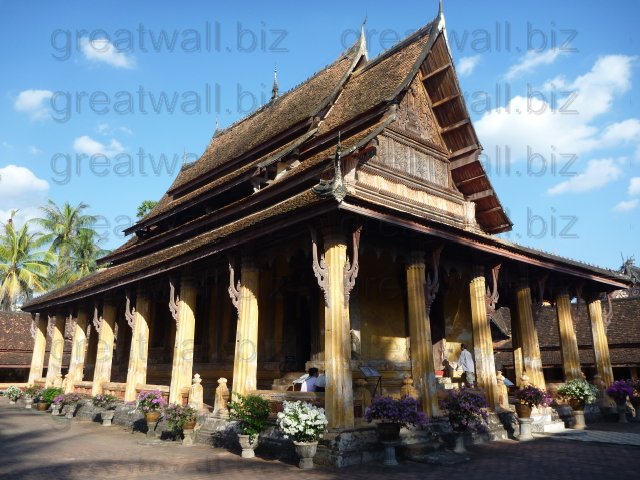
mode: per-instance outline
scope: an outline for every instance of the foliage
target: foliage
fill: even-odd
[[[552,400],[552,396],[545,391],[532,385],[529,385],[525,387],[518,389],[515,394],[516,399],[518,399],[520,403],[531,407],[544,406],[548,406]]]
[[[24,393],[25,397],[34,399],[39,396],[39,395],[42,390],[40,387],[34,385],[26,388]]]
[[[618,403],[622,403],[626,401],[627,397],[632,397],[634,393],[635,388],[631,384],[624,380],[618,380],[606,389],[606,393],[613,399]]]
[[[35,293],[46,291],[46,278],[49,273],[54,256],[47,252],[40,250],[46,243],[46,239],[38,233],[30,233],[28,221],[19,228],[13,224],[13,216],[17,212],[13,211],[9,220],[2,225],[2,232],[0,236],[0,310],[10,311],[15,309],[17,304],[30,298]]]
[[[161,410],[165,407],[166,403],[160,391],[156,390],[152,391],[141,391],[137,398],[136,408],[143,413],[157,412]]]
[[[250,435],[252,439],[259,435],[265,427],[270,413],[269,401],[257,395],[242,395],[237,393],[233,393],[238,400],[228,402],[228,407],[230,414],[230,418],[239,422],[241,434],[246,435]]]
[[[107,409],[107,410],[111,409],[115,409],[116,403],[118,402],[118,398],[113,395],[107,394],[98,394],[92,398],[92,404],[97,407]]]
[[[4,395],[10,399],[10,400],[15,402],[23,396],[23,391],[18,387],[14,385],[12,385],[5,390]]]
[[[149,200],[145,200],[138,206],[137,210],[137,214],[136,215],[138,219],[140,219],[144,218],[147,214],[151,212],[158,202],[157,201]]]
[[[366,409],[365,416],[366,422],[371,422],[375,420],[386,423],[395,423],[405,427],[409,425],[423,426],[427,424],[427,419],[423,412],[418,411],[418,401],[409,396],[404,396],[400,399],[395,399],[391,397],[378,395],[373,400],[370,406]]]
[[[277,416],[277,422],[278,428],[282,431],[285,438],[293,437],[296,442],[310,442],[317,441],[324,433],[328,422],[325,415],[323,408],[317,407],[309,403],[304,403],[300,401],[293,402],[283,401],[283,412],[279,412]]]
[[[576,379],[565,383],[558,388],[557,393],[564,397],[581,401],[585,403],[591,403],[595,401],[597,393],[597,390],[595,386],[590,384],[584,379]]]
[[[61,388],[53,387],[42,389],[38,397],[39,401],[50,404],[53,403],[55,398],[63,393],[63,391]]]
[[[465,388],[458,390],[451,390],[446,398],[441,401],[441,406],[447,413],[450,424],[455,431],[462,432],[467,430],[476,431],[480,431],[484,430],[487,417],[486,407],[488,406],[483,396]]]
[[[171,431],[176,432],[183,431],[185,423],[195,421],[197,417],[197,411],[193,408],[189,406],[172,403],[165,408],[164,417],[168,424]]]
[[[71,405],[75,405],[83,398],[79,394],[75,393],[70,393],[66,394],[60,394],[56,396],[51,403],[61,406]]]

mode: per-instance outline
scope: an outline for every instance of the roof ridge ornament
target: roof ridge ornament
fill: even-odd
[[[348,194],[344,183],[341,166],[341,155],[342,151],[341,138],[341,133],[339,130],[338,135],[338,141],[333,162],[334,172],[334,177],[330,180],[321,179],[319,183],[313,187],[313,192],[322,197],[333,196],[340,204]]]
[[[271,101],[276,100],[279,96],[279,90],[277,74],[277,64],[278,63],[274,64],[274,72],[272,92]]]

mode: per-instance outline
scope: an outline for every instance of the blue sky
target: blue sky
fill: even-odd
[[[0,218],[6,219],[10,210],[18,207],[20,219],[37,216],[37,207],[50,198],[58,202],[87,202],[98,216],[107,249],[125,241],[120,231],[134,221],[136,207],[144,199],[159,199],[174,178],[185,153],[191,161],[203,152],[217,123],[224,128],[269,98],[274,67],[277,63],[280,88],[287,91],[333,60],[354,41],[365,15],[369,55],[374,56],[437,15],[437,1],[393,2],[322,2],[322,8],[298,2],[103,2],[87,4],[83,2],[0,2],[0,176]],[[478,2],[449,0],[444,7],[450,44],[474,124],[485,150],[483,160],[497,192],[516,226],[506,237],[521,244],[611,268],[621,265],[620,255],[640,257],[640,104],[640,36],[635,23],[640,14],[640,2],[546,1],[510,3],[495,1]]]

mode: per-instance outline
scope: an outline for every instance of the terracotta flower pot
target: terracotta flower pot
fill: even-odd
[[[145,415],[145,419],[148,425],[149,423],[153,424],[157,423],[159,419],[161,414],[157,411],[152,411],[154,412],[148,412],[143,415]]]
[[[49,404],[45,402],[38,402],[36,405],[37,410],[40,411],[45,411],[49,408]]]
[[[259,436],[253,437],[249,435],[244,435],[238,434],[239,443],[242,449],[241,458],[252,458],[256,456],[254,451],[257,447],[259,442]]]
[[[380,441],[385,442],[399,441],[400,430],[401,428],[400,424],[383,422],[377,425],[378,434]]]
[[[312,469],[314,465],[313,462],[313,458],[316,454],[318,443],[317,441],[311,442],[299,442],[293,441],[296,453],[300,459],[299,464],[299,468],[304,469]]]
[[[584,407],[585,405],[584,401],[578,399],[574,399],[573,398],[569,399],[569,404],[574,411],[584,411]]]
[[[518,419],[519,418],[531,418],[532,408],[530,405],[521,403],[517,403],[515,406],[516,411]]]
[[[195,428],[196,424],[196,420],[192,420],[184,423],[183,430],[192,430]]]

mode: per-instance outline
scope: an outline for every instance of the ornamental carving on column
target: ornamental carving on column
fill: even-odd
[[[230,257],[228,261],[229,265],[229,283],[228,292],[233,305],[235,308],[239,317],[240,313],[240,292],[241,284],[239,280],[236,282],[235,277],[235,273],[234,262]]]
[[[352,235],[353,249],[353,263],[352,265],[348,256],[344,267],[344,296],[345,306],[348,307],[351,291],[353,290],[359,271],[359,266],[358,253],[362,226],[358,226],[354,231]]]
[[[439,272],[440,256],[443,248],[442,244],[431,251],[432,257],[429,267],[430,268],[426,275],[425,288],[425,300],[427,315],[429,315],[431,306],[436,296],[439,289]]]
[[[487,286],[487,290],[485,298],[488,318],[492,318],[495,312],[496,305],[499,299],[498,284],[498,278],[501,266],[501,264],[498,264],[491,269],[491,274],[492,278],[491,285]]]
[[[31,315],[32,319],[30,327],[30,332],[33,339],[35,340],[36,336],[37,324],[39,317],[39,313],[32,313]]]
[[[96,332],[100,333],[103,321],[103,317],[98,315],[98,308],[96,305],[94,308],[93,325]]]
[[[48,315],[47,331],[47,335],[51,338],[53,338],[54,331],[56,323],[56,318],[57,317]]]
[[[135,323],[136,311],[135,307],[131,308],[129,295],[127,293],[126,297],[125,318],[129,327],[133,330]]]
[[[315,228],[311,226],[309,226],[310,233],[312,242],[313,270],[319,286],[323,292],[326,307],[329,308],[328,287],[328,272],[323,253],[318,258],[317,236]]]
[[[180,328],[179,327],[180,299],[179,296],[175,293],[175,289],[172,279],[169,282],[170,289],[169,296],[169,301],[168,305],[172,317],[176,323],[176,329]]]

